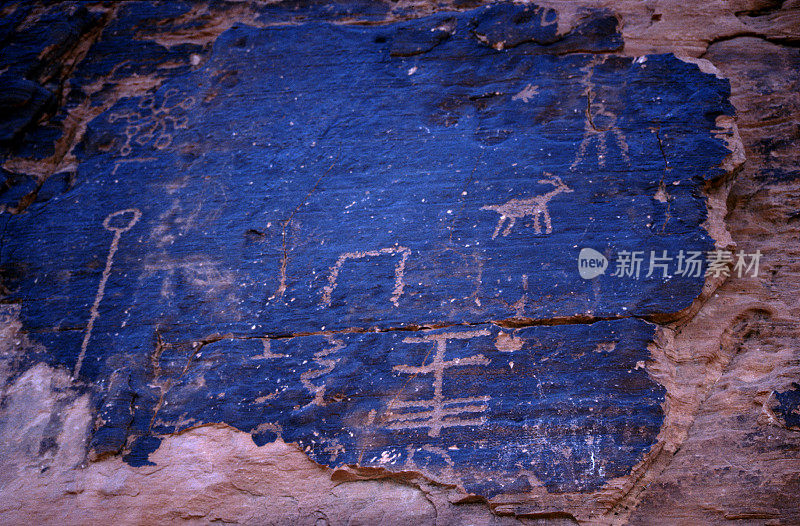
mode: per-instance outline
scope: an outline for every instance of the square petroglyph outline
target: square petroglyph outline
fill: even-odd
[[[402,296],[405,284],[404,275],[406,261],[411,253],[410,249],[402,246],[397,246],[367,251],[363,251],[347,252],[340,255],[335,264],[331,267],[327,285],[323,288],[322,295],[322,306],[327,307],[331,306],[331,295],[337,285],[337,280],[340,272],[345,262],[350,259],[361,259],[366,257],[370,257],[390,255],[399,255],[399,259],[395,267],[395,283],[390,300],[395,307],[399,306],[398,299]]]

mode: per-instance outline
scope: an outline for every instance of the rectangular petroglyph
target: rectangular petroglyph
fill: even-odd
[[[405,284],[404,276],[406,261],[410,253],[410,249],[400,246],[373,250],[349,252],[340,255],[335,265],[331,267],[328,279],[328,284],[323,288],[322,295],[322,306],[329,306],[331,302],[331,295],[337,285],[337,280],[340,272],[346,261],[369,257],[384,256],[395,256],[399,257],[394,270],[395,278],[394,285],[390,299],[393,305],[397,308],[399,299],[402,296]]]

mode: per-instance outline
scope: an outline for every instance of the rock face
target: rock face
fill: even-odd
[[[12,3],[3,8],[3,112],[0,123],[3,162],[2,309],[2,521],[242,522],[247,523],[648,523],[652,521],[790,523],[800,512],[795,501],[800,460],[795,309],[790,293],[797,142],[797,9],[713,4],[703,16],[720,19],[717,32],[667,3],[644,12],[638,3],[448,5],[363,3],[192,4],[135,2],[94,6],[66,3],[47,6]]]

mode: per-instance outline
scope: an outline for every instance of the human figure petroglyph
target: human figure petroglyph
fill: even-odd
[[[103,272],[93,304],[90,310],[90,316],[80,351],[73,374],[73,378],[77,378],[80,372],[93,329],[94,324],[99,314],[99,306],[104,296],[105,287],[111,272],[113,262],[122,234],[131,229],[141,218],[141,210],[134,208],[130,208],[117,211],[107,215],[102,224],[105,229],[114,233]],[[114,224],[119,219],[121,224]]]
[[[420,428],[428,428],[430,437],[437,437],[443,428],[449,427],[482,425],[486,419],[482,414],[488,409],[489,396],[477,396],[446,399],[443,394],[443,381],[446,368],[473,365],[489,365],[489,360],[481,354],[459,359],[445,360],[447,340],[460,339],[470,339],[481,336],[489,336],[490,332],[486,329],[469,332],[452,332],[405,338],[403,343],[431,343],[436,347],[431,364],[425,365],[426,358],[420,366],[402,365],[395,366],[392,370],[415,376],[422,374],[433,374],[434,395],[431,399],[401,401],[394,399],[388,405],[388,413],[383,419],[386,428],[398,430]]]
[[[569,168],[573,169],[583,160],[590,145],[595,142],[599,166],[606,167],[607,141],[608,134],[612,135],[625,162],[629,163],[628,146],[625,134],[616,126],[616,115],[607,109],[604,102],[596,98],[594,85],[592,78],[595,61],[583,68],[584,75],[581,81],[585,89],[584,93],[587,101],[585,112],[584,129],[584,134],[577,153]]]
[[[540,215],[543,219],[545,226],[545,233],[549,234],[553,231],[548,206],[549,201],[558,194],[573,192],[558,176],[551,176],[547,179],[538,180],[539,183],[554,185],[554,189],[546,193],[526,198],[518,198],[512,199],[501,205],[491,205],[483,206],[480,210],[491,210],[501,214],[491,239],[496,238],[504,224],[509,221],[502,233],[504,237],[510,233],[517,219],[521,219],[527,216],[534,216],[534,230],[537,235],[541,233]]]
[[[331,267],[327,285],[323,288],[322,299],[322,305],[326,307],[330,306],[332,292],[336,288],[338,276],[345,262],[350,259],[361,259],[367,257],[390,255],[398,255],[399,259],[395,267],[395,283],[390,300],[397,308],[399,299],[402,296],[405,284],[404,275],[406,261],[411,252],[408,248],[401,246],[395,246],[376,250],[348,252],[340,255],[335,265]]]
[[[602,167],[606,166],[607,144],[607,137],[610,133],[615,140],[623,159],[629,162],[627,141],[623,133],[616,125],[616,115],[606,109],[604,103],[593,101],[590,97],[586,113],[586,119],[584,125],[584,135],[575,158],[570,167],[574,169],[584,158],[588,148],[592,142],[595,142],[598,156],[598,165]],[[601,120],[606,124],[598,127],[596,122]],[[591,97],[591,91],[586,96]]]

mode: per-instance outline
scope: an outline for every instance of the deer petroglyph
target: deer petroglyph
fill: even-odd
[[[515,224],[516,220],[532,215],[534,219],[534,230],[536,234],[541,234],[540,216],[544,219],[545,233],[549,234],[553,231],[548,206],[549,201],[558,194],[574,191],[566,185],[558,176],[550,176],[549,179],[540,180],[539,183],[546,184],[552,184],[555,188],[547,193],[526,198],[518,198],[512,199],[503,204],[482,206],[481,210],[491,210],[501,214],[491,239],[496,238],[504,224],[509,221],[502,233],[504,237],[508,235]]]

